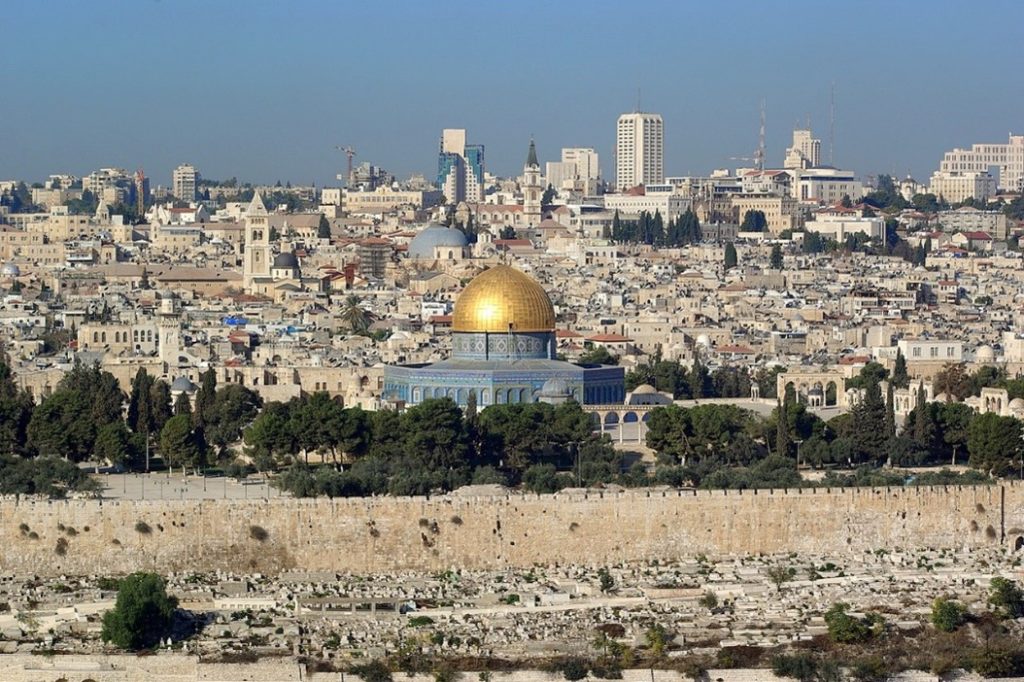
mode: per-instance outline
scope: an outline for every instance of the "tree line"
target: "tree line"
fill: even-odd
[[[659,210],[652,214],[646,211],[641,212],[636,220],[622,220],[617,209],[613,216],[610,238],[617,243],[633,243],[651,245],[661,247],[678,247],[703,241],[703,234],[699,220],[691,208],[666,224]]]

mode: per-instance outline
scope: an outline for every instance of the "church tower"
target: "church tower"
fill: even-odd
[[[243,283],[245,290],[250,291],[254,278],[269,277],[271,268],[271,262],[269,214],[258,191],[254,196],[246,211],[245,222],[245,238],[243,250]]]
[[[541,221],[541,203],[543,191],[540,178],[540,168],[533,139],[531,137],[528,156],[524,169],[523,177],[524,217],[527,227],[537,227]]]

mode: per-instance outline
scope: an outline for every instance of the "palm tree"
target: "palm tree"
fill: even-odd
[[[362,308],[360,296],[354,295],[348,295],[345,300],[344,306],[342,310],[342,318],[353,332],[360,334],[367,332],[370,322],[370,317],[366,310]]]

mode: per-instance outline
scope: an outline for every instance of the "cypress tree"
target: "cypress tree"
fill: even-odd
[[[783,400],[777,400],[777,422],[776,445],[776,454],[785,457],[789,457],[790,442],[788,430],[788,420],[789,398],[787,394]]]
[[[888,438],[894,438],[896,434],[896,430],[894,404],[894,393],[893,382],[889,381],[887,386],[886,401],[885,424],[885,433]]]
[[[724,252],[724,266],[726,270],[730,269],[736,266],[738,262],[737,251],[733,243],[727,243]]]

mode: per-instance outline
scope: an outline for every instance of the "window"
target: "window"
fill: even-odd
[[[914,347],[916,348],[913,348],[912,356],[915,357],[920,357],[921,355],[921,349],[918,347]]]

